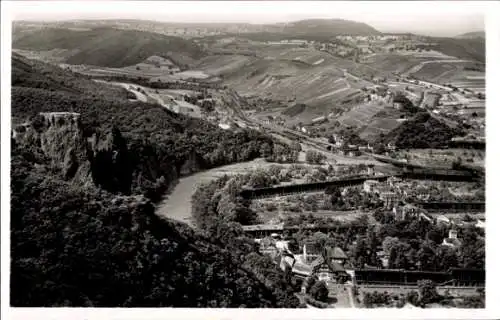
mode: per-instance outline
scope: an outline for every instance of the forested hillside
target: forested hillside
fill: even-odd
[[[386,143],[392,143],[396,145],[396,147],[403,149],[420,148],[441,148],[447,146],[453,137],[462,135],[463,131],[459,128],[451,128],[445,124],[434,118],[426,112],[416,114],[416,116],[380,138],[381,142]]]
[[[476,37],[474,38],[463,38],[459,39],[453,38],[437,38],[432,42],[436,41],[437,45],[434,49],[445,54],[462,59],[467,59],[479,61],[485,63],[486,59],[485,55],[486,49],[485,38]]]
[[[133,65],[143,61],[149,57],[155,55],[164,56],[181,54],[190,58],[197,59],[203,56],[203,50],[194,42],[176,37],[134,30],[123,30],[111,28],[97,28],[86,31],[80,31],[57,28],[47,28],[27,33],[23,36],[15,37],[12,48],[39,51],[57,49],[77,50],[77,52],[69,57],[66,62],[70,64],[82,64],[106,67],[123,67]]]
[[[32,306],[159,307],[164,306],[189,307],[297,307],[299,303],[288,283],[283,278],[276,267],[262,275],[261,271],[268,258],[252,259],[256,251],[252,242],[243,237],[240,229],[232,228],[216,238],[207,238],[184,225],[163,220],[155,215],[153,202],[181,175],[207,167],[259,157],[260,144],[267,143],[272,147],[272,139],[252,131],[225,132],[205,122],[173,114],[160,106],[137,102],[129,102],[123,92],[103,85],[97,90],[91,80],[46,65],[13,56],[12,116],[16,136],[12,138],[11,179],[11,285],[11,301],[14,306]],[[40,115],[39,112],[75,112],[80,114],[69,113]]]

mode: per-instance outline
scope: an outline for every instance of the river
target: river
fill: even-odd
[[[192,196],[197,186],[203,183],[209,182],[225,175],[243,174],[254,170],[258,168],[265,168],[277,164],[268,162],[261,158],[252,161],[237,163],[216,168],[196,173],[192,175],[180,178],[178,182],[173,189],[157,206],[156,213],[160,216],[180,221],[188,224],[194,226],[191,216],[191,210],[192,206],[191,201]]]

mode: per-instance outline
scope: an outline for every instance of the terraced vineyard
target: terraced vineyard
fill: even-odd
[[[373,102],[362,104],[355,107],[350,110],[337,119],[341,124],[348,126],[362,127],[368,125],[376,114],[381,111],[384,110],[385,106],[383,103]]]

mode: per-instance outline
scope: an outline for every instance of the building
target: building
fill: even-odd
[[[312,270],[312,274],[315,274],[319,280],[330,282],[344,282],[350,279],[350,277],[346,271],[344,267],[348,258],[341,248],[337,247],[333,248],[331,247],[323,248],[323,252],[314,259],[310,264]]]
[[[441,215],[436,218],[436,222],[437,224],[450,225],[451,223],[450,219],[443,215]]]
[[[344,251],[339,247],[328,247],[324,249],[324,255],[333,262],[335,262],[343,266],[344,266],[347,261],[348,258]]]
[[[461,242],[458,238],[458,234],[456,229],[452,229],[449,231],[449,235],[448,238],[443,239],[443,241],[442,245],[444,245],[456,248],[461,246]]]
[[[393,208],[399,201],[400,200],[398,194],[390,189],[391,188],[383,187],[381,188],[376,188],[375,190],[378,194],[380,199],[384,202],[385,208]]]
[[[370,193],[374,192],[374,187],[378,185],[379,183],[378,181],[374,180],[366,180],[363,185],[363,188],[365,192]]]
[[[326,116],[322,116],[320,117],[319,117],[312,119],[312,123],[313,125],[318,124],[319,124],[323,123],[327,121],[327,117]]]
[[[485,222],[482,220],[478,219],[477,222],[478,223],[474,226],[478,228],[485,229]]]
[[[400,221],[418,219],[423,210],[422,209],[415,206],[413,205],[407,204],[403,206],[394,206],[393,211],[394,217],[396,221]]]
[[[403,180],[401,178],[392,176],[387,179],[387,183],[388,183],[390,187],[394,188],[397,187],[398,183],[401,183]]]

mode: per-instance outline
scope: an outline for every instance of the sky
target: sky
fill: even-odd
[[[284,22],[315,18],[337,18],[364,22],[383,32],[411,32],[424,35],[443,36],[453,36],[467,32],[484,30],[484,14],[487,10],[487,2],[453,1],[434,1],[430,2],[418,1],[379,1],[293,1],[207,1],[203,2],[191,1],[178,2],[170,1],[146,1],[142,2],[128,1],[18,1],[9,3],[13,5],[12,16],[17,20],[58,20],[81,19],[137,19],[176,22],[234,22],[267,23]]]

